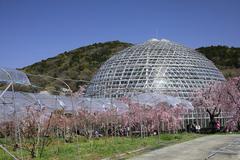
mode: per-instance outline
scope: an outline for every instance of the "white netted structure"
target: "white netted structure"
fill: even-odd
[[[0,67],[0,82],[3,83],[15,83],[25,85],[30,85],[30,82],[26,74],[20,71],[15,69],[11,69],[3,68]]]
[[[2,87],[2,92],[0,89],[0,102],[3,102],[4,105],[6,103],[3,97],[4,97],[4,95],[10,88],[12,91],[12,98],[13,100],[15,96],[14,91],[14,84],[19,84],[21,85],[30,86],[31,84],[26,74],[20,71],[14,69],[10,69],[2,68],[0,66],[0,84],[6,84],[5,87]]]
[[[4,117],[4,114],[10,115],[15,112],[23,115],[26,110],[26,107],[30,106],[34,106],[38,108],[44,108],[51,112],[58,109],[63,109],[67,112],[72,112],[73,110],[72,105],[74,105],[74,112],[83,107],[92,111],[103,111],[110,108],[115,108],[121,111],[128,111],[128,104],[123,102],[119,99],[111,98],[96,98],[78,97],[73,97],[61,95],[53,95],[46,93],[35,93],[19,92],[15,92],[14,95],[15,101],[13,106],[12,92],[6,91],[0,100],[0,118]],[[131,102],[137,103],[141,105],[151,106],[155,106],[161,103],[165,103],[169,105],[169,107],[177,107],[177,105],[180,105],[186,109],[194,110],[192,104],[188,101],[176,98],[171,96],[161,95],[153,93],[144,93],[142,94],[136,95],[130,98]],[[2,92],[0,89],[0,93]]]
[[[130,96],[133,94],[137,94],[140,92],[157,92],[189,100],[193,98],[194,90],[206,87],[207,85],[217,81],[224,81],[225,79],[221,72],[216,68],[214,64],[203,55],[195,50],[164,39],[160,40],[152,39],[144,43],[132,46],[119,52],[103,64],[92,80],[87,90],[86,96],[95,97],[115,97]]]

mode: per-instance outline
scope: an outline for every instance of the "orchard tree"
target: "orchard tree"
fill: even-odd
[[[52,116],[47,114],[47,112],[45,108],[37,109],[39,107],[33,106],[27,106],[26,109],[25,115],[23,117],[20,121],[19,125],[21,138],[23,140],[21,146],[19,147],[21,147],[27,151],[30,152],[32,158],[38,157],[38,152],[40,157],[42,156],[45,146],[49,145],[51,143],[49,127],[50,127],[50,123]]]
[[[130,128],[132,128],[136,129],[141,130],[141,125],[144,125],[147,129],[148,131],[152,132],[156,131],[160,134],[161,126],[159,125],[163,124],[162,128],[165,129],[165,128],[169,131],[173,131],[173,132],[177,131],[180,127],[180,123],[182,119],[181,114],[182,114],[184,110],[184,106],[180,103],[179,105],[174,107],[169,104],[165,103],[160,103],[152,106],[140,104],[132,101],[130,99],[124,98],[123,101],[128,104],[129,109],[128,110],[125,114],[128,126],[129,124]],[[165,123],[166,125],[165,127],[164,125]]]
[[[196,96],[197,97],[198,97],[194,102],[194,106],[197,107],[204,107],[208,113],[210,118],[210,122],[209,124],[212,131],[214,131],[216,126],[216,122],[215,118],[219,115],[221,111],[227,112],[232,118],[229,119],[226,127],[230,129],[236,129],[240,121],[240,77],[236,77],[236,78],[229,79],[228,81],[216,83],[212,85],[207,89],[198,92]]]
[[[224,96],[222,97],[221,102],[222,105],[221,106],[224,110],[231,114],[232,118],[228,121],[227,125],[228,129],[233,130],[237,129],[240,130],[240,92],[240,77],[236,77],[227,81],[222,87],[223,87],[222,91],[221,91]]]

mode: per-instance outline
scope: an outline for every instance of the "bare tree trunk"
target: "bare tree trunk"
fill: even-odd
[[[158,145],[160,142],[160,123],[158,119]]]

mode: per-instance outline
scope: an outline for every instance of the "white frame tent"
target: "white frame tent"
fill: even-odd
[[[9,119],[13,118],[15,129],[15,142],[21,145],[21,140],[19,124],[19,120],[24,117],[24,114],[27,106],[32,106],[36,107],[41,110],[47,108],[50,112],[58,108],[63,108],[70,112],[74,112],[74,102],[72,95],[72,91],[70,87],[67,83],[60,79],[49,76],[33,75],[29,76],[34,76],[43,77],[56,80],[62,84],[67,88],[67,92],[70,92],[70,96],[53,95],[47,94],[35,93],[31,93],[15,91],[14,87],[16,84],[21,86],[36,87],[32,85],[28,77],[28,75],[21,71],[14,69],[0,68],[0,84],[3,84],[2,88],[0,91],[0,122],[4,122],[9,120]],[[0,144],[0,148],[6,153],[14,159],[17,160],[17,158],[12,154],[8,150],[4,145]]]
[[[0,95],[0,99],[3,100],[3,96],[6,92],[7,90],[11,88],[13,93],[14,93],[14,84],[29,85],[27,86],[31,85],[31,84],[26,74],[22,72],[17,70],[11,69],[0,68],[0,83],[6,83],[7,85],[7,86]]]
[[[2,83],[6,84],[6,86],[0,94],[0,102],[2,102],[3,106],[5,106],[7,105],[7,109],[9,109],[9,104],[12,105],[14,118],[15,120],[15,125],[18,126],[18,117],[16,113],[16,107],[15,102],[16,96],[14,88],[14,84],[17,84],[30,86],[31,84],[26,74],[20,71],[14,69],[0,68],[0,84]],[[10,152],[1,144],[0,143],[0,148],[6,153],[10,156],[15,160],[17,160],[17,158]],[[5,98],[5,94],[7,93],[10,88],[11,90],[11,102],[7,102]],[[20,138],[18,138],[20,133],[19,131],[19,127],[15,127],[15,139],[21,142]],[[1,108],[3,111],[5,115],[5,111],[6,108],[3,107]],[[4,120],[5,118],[5,116],[4,115]]]

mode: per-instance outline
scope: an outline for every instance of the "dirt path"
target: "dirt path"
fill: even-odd
[[[207,136],[199,138],[186,142],[174,145],[160,149],[149,152],[132,158],[132,160],[240,160],[240,135],[210,135],[212,136]]]

